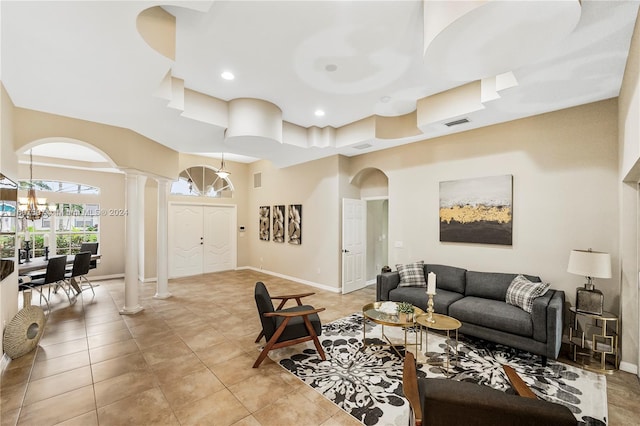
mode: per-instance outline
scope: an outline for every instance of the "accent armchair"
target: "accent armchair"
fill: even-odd
[[[577,420],[568,408],[562,405],[539,399],[531,391],[513,369],[507,366],[502,366],[518,395],[510,394],[478,384],[447,379],[433,378],[417,378],[414,354],[407,352],[404,362],[403,377],[403,391],[410,404],[416,426],[426,425],[431,426],[472,425],[511,426],[551,426],[577,425]]]
[[[257,282],[255,288],[255,297],[257,308],[262,326],[262,330],[255,342],[258,343],[263,336],[267,342],[252,368],[257,368],[264,360],[270,350],[285,347],[312,340],[322,360],[327,359],[318,338],[322,331],[321,323],[318,314],[326,308],[315,308],[309,305],[302,305],[301,298],[314,294],[309,293],[294,295],[270,297],[265,285],[261,282]],[[291,299],[296,299],[297,306],[284,309],[284,304]],[[281,300],[278,309],[274,309],[272,299]]]

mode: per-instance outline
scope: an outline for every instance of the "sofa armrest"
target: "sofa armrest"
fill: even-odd
[[[533,334],[534,339],[546,343],[547,352],[546,356],[556,360],[560,350],[562,341],[564,314],[564,306],[565,296],[563,291],[557,290],[550,290],[543,296],[535,299],[532,310]]]
[[[397,287],[400,282],[400,277],[398,271],[392,271],[394,272],[389,272],[378,275],[376,281],[376,301],[389,301],[389,292]]]
[[[564,314],[565,296],[564,291],[556,290],[549,304],[547,312],[547,346],[548,354],[547,356],[553,359],[557,359],[561,347],[563,334],[564,320]]]

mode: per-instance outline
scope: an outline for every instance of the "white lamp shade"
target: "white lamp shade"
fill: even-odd
[[[570,254],[568,267],[567,271],[571,273],[587,277],[598,278],[611,278],[611,262],[610,255],[607,253],[598,252],[587,250],[572,250]]]

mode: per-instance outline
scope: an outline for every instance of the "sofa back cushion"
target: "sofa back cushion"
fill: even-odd
[[[456,292],[461,294],[465,294],[466,273],[465,269],[445,265],[431,264],[427,264],[425,267],[425,276],[428,276],[428,273],[433,272],[436,276],[436,288]]]
[[[471,296],[504,301],[506,300],[507,290],[514,278],[520,274],[483,272],[471,271],[466,271],[466,281],[465,296]],[[530,281],[535,282],[541,282],[540,277],[522,274]]]

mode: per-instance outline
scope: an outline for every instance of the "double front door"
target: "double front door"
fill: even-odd
[[[171,204],[169,211],[169,277],[173,278],[227,270],[236,269],[236,206],[210,206],[187,204]]]

